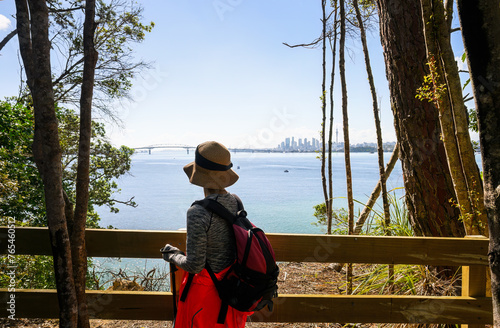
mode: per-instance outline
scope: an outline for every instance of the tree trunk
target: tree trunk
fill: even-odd
[[[458,9],[464,43],[467,57],[478,120],[483,169],[484,187],[484,202],[487,215],[490,235],[489,256],[491,275],[491,287],[493,303],[493,314],[495,327],[500,326],[500,140],[499,136],[500,118],[500,42],[498,38],[500,34],[500,8],[497,0],[469,1],[458,0]]]
[[[446,11],[441,0],[422,0],[422,14],[429,62],[434,83],[434,89],[439,84],[447,87],[435,95],[435,104],[439,111],[444,144],[457,199],[465,226],[466,233],[470,235],[483,235],[488,236],[486,215],[483,202],[483,192],[480,177],[468,131],[468,124],[458,71],[450,41],[450,30],[446,16]],[[452,14],[448,13],[448,19]]]
[[[345,4],[343,0],[339,0],[340,22],[340,30],[339,53],[339,70],[341,82],[342,98],[343,127],[344,143],[345,166],[346,172],[347,193],[348,205],[348,233],[349,235],[353,234],[354,224],[354,204],[353,197],[352,178],[350,160],[350,146],[349,135],[348,112],[348,100],[345,70],[345,46],[346,24]],[[352,264],[348,262],[347,269],[347,294],[352,294]]]
[[[373,110],[376,130],[377,140],[378,157],[379,167],[380,183],[382,195],[384,214],[384,221],[386,234],[390,234],[388,227],[390,224],[390,212],[387,194],[386,180],[384,164],[384,154],[381,128],[380,125],[379,110],[377,100],[377,96],[370,61],[369,52],[366,39],[366,35],[364,26],[357,0],[353,0],[353,6],[355,10],[360,32],[366,68],[372,99]]]
[[[57,120],[55,112],[50,61],[50,45],[48,31],[49,24],[48,17],[48,11],[45,0],[31,0],[28,7],[26,0],[16,0],[17,24],[21,54],[25,68],[29,86],[32,94],[35,117],[35,133],[33,147],[35,161],[44,183],[45,201],[48,225],[54,261],[54,265],[60,313],[60,327],[77,327],[77,304],[73,276],[70,241],[66,223],[62,184],[61,150],[59,142]]]
[[[84,67],[81,91],[80,108],[80,127],[76,189],[76,201],[72,234],[71,233],[73,267],[76,292],[79,306],[78,323],[78,328],[90,328],[85,291],[86,287],[87,255],[85,244],[85,232],[89,195],[89,178],[91,131],[92,116],[91,118],[95,68],[97,61],[97,53],[94,47],[95,15],[95,0],[86,0],[85,16],[83,36],[84,54]]]
[[[438,112],[433,104],[422,102],[415,98],[416,90],[421,86],[426,70],[426,53],[421,14],[420,2],[406,0],[376,0],[379,14],[381,41],[383,47],[395,126],[399,147],[406,193],[406,201],[410,219],[416,234],[424,236],[464,236],[463,224],[459,220],[459,211],[450,203],[450,199],[456,199],[440,134]]]
[[[331,235],[332,218],[331,203],[332,203],[328,193],[327,186],[326,171],[326,38],[326,27],[327,23],[326,12],[326,0],[322,0],[322,71],[322,91],[321,95],[322,107],[321,142],[322,140],[321,159],[321,174],[323,191],[325,202],[326,211],[327,217],[327,233]]]
[[[328,150],[328,186],[329,204],[330,206],[326,208],[329,214],[328,218],[330,223],[328,233],[331,234],[331,226],[333,206],[333,181],[332,177],[333,173],[332,156],[332,149],[333,127],[334,118],[333,114],[334,108],[334,95],[333,97],[334,90],[336,54],[337,38],[337,18],[338,8],[335,3],[335,12],[333,24],[334,34],[333,43],[333,47],[332,47],[330,38],[330,45],[332,52],[332,66],[331,70],[330,93],[330,116],[329,127]]]

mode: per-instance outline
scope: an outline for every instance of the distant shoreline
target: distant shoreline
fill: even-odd
[[[322,150],[286,150],[286,151],[278,149],[264,149],[242,148],[228,148],[231,152],[236,153],[320,153]],[[365,146],[361,147],[351,147],[349,152],[358,153],[377,153],[377,149],[374,147],[368,147]],[[150,151],[147,149],[136,149],[135,152],[138,153],[147,153]],[[332,153],[344,153],[344,149],[343,148],[337,149],[332,150]],[[392,152],[393,148],[384,147],[384,152]]]

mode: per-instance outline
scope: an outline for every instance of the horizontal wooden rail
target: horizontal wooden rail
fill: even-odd
[[[276,234],[267,234],[274,249],[278,261],[294,262],[353,263],[386,264],[412,264],[453,266],[472,265],[488,265],[488,240],[484,238],[465,238],[401,237],[314,235],[292,234]],[[160,248],[169,243],[185,249],[185,232],[175,231],[148,231],[126,230],[89,229],[86,232],[86,241],[88,256],[95,257],[150,258],[161,258]],[[52,255],[47,228],[17,227],[15,231],[15,254]],[[8,248],[7,227],[0,227],[0,254],[6,254]]]
[[[481,237],[454,238],[347,236],[306,235],[292,234],[268,234],[278,261],[362,263],[379,264],[408,264],[454,266],[463,266],[463,285],[462,296],[450,297],[379,295],[280,295],[275,301],[275,308],[272,313],[258,312],[251,317],[251,321],[280,322],[339,322],[362,323],[426,323],[484,325],[492,323],[492,311],[491,298],[486,296],[486,278],[488,239]],[[185,250],[185,232],[175,231],[148,231],[126,230],[89,229],[85,232],[88,257],[161,258],[159,249],[168,242]],[[88,301],[91,317],[107,319],[166,320],[172,319],[172,294],[164,292],[100,291],[88,291]],[[0,301],[8,306],[0,306],[0,315],[7,316],[13,298],[16,317],[57,318],[58,314],[57,293],[53,290],[0,290]],[[51,255],[50,241],[47,228],[18,227],[11,229],[0,227],[0,254],[12,254]]]
[[[399,296],[390,295],[360,296],[332,295],[281,295],[275,301],[275,309],[271,314],[265,310],[255,313],[249,320],[256,322],[338,322],[373,323],[393,323],[488,324],[492,323],[492,309],[491,298],[451,297]],[[133,292],[111,291],[87,291],[89,312],[92,318],[107,319],[142,320],[172,320],[172,294],[167,292]],[[55,290],[18,290],[15,294],[15,302],[16,317],[39,318],[58,318],[57,294]],[[8,294],[5,289],[0,291],[0,300],[6,301]],[[0,315],[6,318],[9,314],[2,305]]]

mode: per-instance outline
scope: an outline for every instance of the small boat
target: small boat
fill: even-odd
[[[240,169],[240,166],[237,166],[237,169]]]
[[[290,171],[288,170],[284,170],[284,173],[288,173]]]

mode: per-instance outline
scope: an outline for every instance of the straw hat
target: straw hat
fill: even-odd
[[[223,145],[214,141],[208,141],[201,144],[196,148],[195,157],[195,161],[188,164],[183,168],[191,183],[209,189],[223,189],[235,183],[239,177],[231,168],[233,164],[231,162],[229,150]]]

